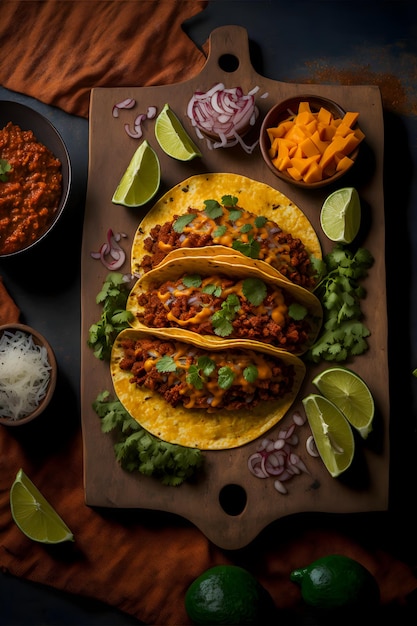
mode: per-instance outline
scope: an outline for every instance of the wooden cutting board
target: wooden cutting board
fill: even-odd
[[[226,26],[212,31],[208,59],[200,74],[183,83],[166,86],[94,89],[91,95],[88,185],[82,251],[81,402],[84,449],[84,479],[86,504],[93,507],[138,508],[178,514],[195,525],[215,544],[226,549],[238,549],[248,544],[269,524],[281,517],[300,512],[327,512],[342,513],[386,510],[388,503],[389,456],[389,410],[386,295],[385,286],[385,241],[383,179],[383,115],[379,89],[374,86],[344,86],[287,84],[260,76],[251,65],[247,31],[239,26]],[[260,111],[259,124],[253,132],[255,137],[265,113],[278,101],[299,94],[321,95],[337,101],[344,109],[360,112],[360,125],[366,136],[359,161],[343,181],[343,185],[354,185],[361,194],[367,231],[361,244],[373,254],[375,262],[363,284],[368,292],[362,306],[366,324],[371,331],[368,352],[347,364],[366,380],[373,394],[377,409],[374,432],[367,442],[358,441],[355,463],[357,467],[348,480],[331,478],[321,461],[310,457],[304,448],[309,426],[300,429],[300,443],[297,450],[310,471],[289,481],[286,496],[276,492],[273,478],[257,479],[247,469],[248,458],[257,448],[259,440],[233,450],[204,453],[204,471],[197,481],[177,488],[162,486],[157,480],[124,472],[115,461],[112,436],[101,432],[100,420],[92,409],[92,403],[101,391],[112,388],[108,365],[96,359],[86,344],[89,326],[98,320],[102,310],[94,301],[108,271],[89,255],[105,241],[108,228],[128,235],[123,241],[128,259],[121,271],[129,272],[129,255],[132,239],[139,222],[150,206],[132,210],[111,204],[111,196],[139,143],[124,132],[124,123],[133,123],[134,116],[154,105],[160,110],[167,102],[193,137],[193,130],[186,116],[186,103],[196,90],[205,91],[221,80],[227,87],[241,86],[245,92],[258,85],[257,104]],[[333,187],[307,192],[279,181],[265,166],[258,147],[250,156],[239,147],[210,151],[204,142],[199,142],[203,156],[188,163],[175,161],[161,152],[154,136],[153,121],[143,124],[144,134],[160,158],[162,179],[159,195],[189,176],[207,172],[227,172],[238,173],[271,185],[292,199],[305,213],[317,230],[325,253],[333,247],[322,233],[319,223],[320,206]],[[323,366],[309,366],[302,389],[293,407],[282,422],[268,434],[275,439],[279,429],[291,423],[294,410],[302,408],[301,399],[313,389],[311,380]],[[122,110],[118,119],[112,117],[112,105],[128,97],[137,100],[136,112]]]

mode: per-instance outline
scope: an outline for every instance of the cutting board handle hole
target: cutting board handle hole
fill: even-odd
[[[218,64],[221,70],[230,73],[235,72],[238,68],[240,64],[239,59],[235,55],[231,54],[222,54],[218,60]]]
[[[230,516],[236,516],[242,513],[246,506],[247,500],[247,495],[245,489],[239,485],[235,484],[228,484],[221,489],[219,495],[219,502],[223,510]]]

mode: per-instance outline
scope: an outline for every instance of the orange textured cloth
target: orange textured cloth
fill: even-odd
[[[198,73],[205,62],[205,57],[187,36],[181,27],[182,23],[201,11],[207,3],[200,0],[109,0],[20,0],[2,0],[0,27],[0,84],[9,89],[31,96],[76,115],[88,117],[90,90],[95,87],[160,85],[180,82]]]
[[[173,516],[139,510],[97,510],[85,506],[83,484],[83,451],[80,422],[73,423],[52,423],[47,419],[16,429],[0,428],[0,568],[10,574],[76,594],[98,599],[130,614],[149,625],[177,626],[190,624],[184,608],[184,595],[189,584],[206,569],[220,563],[233,563],[248,568],[269,591],[278,609],[300,611],[302,607],[299,588],[289,580],[290,571],[326,554],[339,553],[355,558],[369,568],[380,584],[383,608],[405,606],[408,595],[417,588],[417,580],[412,569],[417,565],[416,548],[406,544],[406,536],[411,536],[415,529],[407,517],[400,521],[381,515],[339,516],[303,515],[281,520],[267,529],[245,549],[231,552],[215,547],[197,528]],[[26,94],[80,116],[88,116],[89,95],[92,87],[168,84],[185,80],[198,73],[204,65],[205,57],[184,34],[181,24],[204,8],[205,3],[197,0],[175,1],[116,1],[96,0],[21,2],[2,0],[0,26],[0,83],[7,88]],[[12,520],[9,502],[10,487],[21,466],[70,527],[75,536],[75,543],[49,547],[32,542],[23,535]],[[0,317],[2,321],[15,321],[19,311],[0,280]],[[53,416],[59,416],[59,406]]]

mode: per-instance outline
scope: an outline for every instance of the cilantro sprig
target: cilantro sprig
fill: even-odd
[[[362,247],[354,252],[338,243],[330,253],[326,255],[322,261],[314,261],[316,269],[321,278],[314,292],[321,301],[323,308],[323,329],[316,341],[306,354],[307,359],[317,363],[321,360],[342,362],[353,356],[360,355],[368,349],[367,338],[371,333],[362,320],[361,300],[366,296],[366,291],[360,283],[361,279],[365,278],[374,261],[370,252]]]
[[[123,274],[116,272],[111,272],[107,276],[100,291],[96,297],[96,303],[102,305],[102,312],[98,321],[90,326],[87,344],[94,352],[94,356],[101,360],[109,360],[111,355],[112,346],[117,334],[129,326],[129,321],[133,318],[133,314],[125,309],[130,289],[129,285],[125,280]]]
[[[144,475],[156,478],[164,485],[178,486],[193,476],[203,464],[203,456],[200,450],[165,442],[154,436],[139,425],[124,408],[120,401],[112,399],[108,390],[99,394],[93,404],[94,410],[101,419],[101,428],[103,433],[113,432],[116,436],[114,451],[117,460],[125,471],[132,472],[136,471]]]
[[[0,181],[3,182],[7,182],[7,174],[12,168],[10,164],[6,159],[1,159],[0,157]]]

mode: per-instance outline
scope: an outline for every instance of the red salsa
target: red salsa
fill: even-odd
[[[0,182],[0,254],[9,254],[27,247],[37,239],[48,229],[58,208],[62,193],[62,184],[61,163],[48,148],[37,140],[32,131],[23,130],[11,122],[6,125],[0,132],[0,159],[8,163],[10,168]]]

